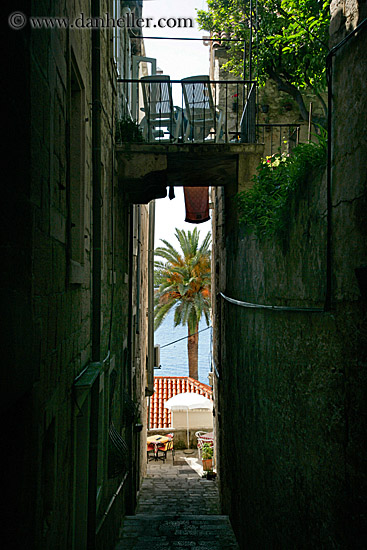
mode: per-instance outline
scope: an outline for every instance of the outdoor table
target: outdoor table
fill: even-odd
[[[148,460],[153,460],[158,461],[158,459],[165,460],[166,456],[166,452],[173,449],[172,438],[162,435],[157,434],[152,436],[147,437],[147,452]],[[154,456],[149,459],[149,451],[154,450]],[[158,450],[164,452],[164,456],[159,458],[158,454]]]

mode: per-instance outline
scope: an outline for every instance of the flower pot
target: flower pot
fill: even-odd
[[[202,459],[203,466],[203,470],[206,471],[212,470],[212,462],[213,462],[212,458],[208,459]]]

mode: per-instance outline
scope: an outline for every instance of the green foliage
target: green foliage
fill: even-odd
[[[203,459],[211,459],[213,456],[213,446],[208,443],[204,443],[201,450],[201,454]]]
[[[274,79],[280,90],[290,94],[299,102],[302,115],[305,119],[305,107],[301,108],[302,98],[300,92],[306,88],[311,88],[317,95],[326,89],[325,60],[328,49],[328,39],[330,16],[329,10],[330,0],[323,1],[307,0],[260,0],[253,3],[253,18],[252,46],[254,58],[257,51],[258,64],[252,63],[253,71],[259,83],[263,85],[268,78]],[[243,76],[243,60],[244,40],[248,49],[250,37],[250,21],[249,3],[241,0],[208,0],[208,11],[198,10],[198,21],[201,28],[211,32],[227,31],[234,38],[238,38],[238,42],[231,42],[229,49],[229,61],[225,67],[238,76]],[[258,23],[257,34],[255,27],[255,14],[256,4],[258,8]],[[246,76],[248,79],[249,69],[247,60]]]
[[[291,155],[281,154],[276,154],[263,160],[257,169],[257,173],[254,177],[254,185],[250,190],[238,194],[239,205],[238,203],[240,222],[245,224],[248,231],[253,231],[258,237],[267,239],[275,235],[284,236],[284,231],[288,227],[290,202],[293,192],[305,183],[311,171],[324,168],[326,164],[326,132],[322,132],[316,143],[301,144],[294,148]]]
[[[116,121],[116,128],[115,137],[116,143],[139,143],[144,142],[143,134],[138,124],[133,121],[128,117],[124,117]]]

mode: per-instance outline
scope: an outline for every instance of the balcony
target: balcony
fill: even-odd
[[[234,193],[251,185],[251,180],[262,157],[278,152],[290,153],[292,148],[299,143],[300,124],[257,124],[256,81],[211,80],[206,76],[189,77],[181,80],[171,80],[169,76],[156,75],[131,80],[122,79],[118,81],[120,102],[118,110],[117,137],[117,153],[120,181],[131,202],[146,203],[155,198],[161,198],[166,196],[168,186],[232,186]]]
[[[120,97],[131,98],[130,105],[126,101],[120,105],[117,144],[117,156],[120,182],[130,201],[136,203],[146,203],[155,198],[161,198],[166,196],[168,186],[238,186],[238,174],[253,174],[263,153],[263,145],[255,143],[256,136],[255,119],[255,83],[251,81],[212,81],[206,76],[192,77],[178,81],[163,75],[158,75],[137,80],[119,80]]]
[[[223,143],[255,143],[255,108],[256,85],[255,81],[225,80],[227,81],[211,80],[206,76],[187,77],[181,80],[171,80],[169,76],[155,75],[135,80],[119,79],[120,97],[131,98],[130,102],[125,100],[120,106],[119,117],[123,120],[130,119],[139,126],[143,142],[152,144],[171,143],[200,143],[204,144]]]

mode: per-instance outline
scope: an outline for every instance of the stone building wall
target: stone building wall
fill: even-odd
[[[367,4],[362,0],[332,0],[330,6],[331,19],[330,30],[330,47],[334,46],[344,38],[345,36],[356,28],[358,24],[362,22],[367,16]]]
[[[114,117],[117,101],[116,73],[111,54],[111,31],[101,32],[101,185],[102,241],[100,362],[95,380],[91,379],[93,305],[92,298],[93,197],[92,142],[92,36],[91,30],[30,30],[29,26],[22,31],[9,31],[9,109],[12,121],[9,137],[11,148],[9,158],[13,184],[7,186],[8,210],[4,218],[6,263],[1,290],[9,315],[5,330],[8,371],[3,384],[4,444],[7,449],[7,471],[14,482],[4,496],[8,510],[5,519],[8,526],[9,546],[43,549],[85,548],[87,523],[94,521],[98,548],[112,548],[124,512],[132,512],[144,465],[141,456],[144,445],[143,435],[133,429],[141,411],[144,420],[147,343],[147,252],[148,210],[144,205],[137,215],[142,219],[140,252],[141,304],[140,326],[133,339],[138,356],[132,354],[131,300],[136,262],[132,257],[130,245],[134,232],[131,222],[134,208],[117,185],[117,165],[114,153]],[[82,0],[76,2],[21,2],[17,8],[28,15],[77,17],[82,13],[90,15],[90,2]],[[110,443],[108,433],[111,421],[126,445],[126,471],[130,472],[122,486],[123,474],[110,475]],[[88,474],[96,467],[96,517],[91,519],[88,507]],[[89,430],[98,432],[97,455],[88,460]],[[103,0],[100,13],[110,12],[110,2]],[[77,386],[84,381],[88,390]]]
[[[366,205],[365,135],[366,121],[364,82],[367,70],[364,52],[367,44],[367,33],[365,27],[333,57],[332,153],[331,166],[331,310],[322,312],[273,311],[240,307],[218,297],[218,290],[237,300],[270,305],[323,308],[327,284],[327,179],[310,174],[307,184],[294,195],[290,209],[288,233],[284,242],[273,239],[264,243],[236,224],[235,202],[230,201],[226,190],[214,190],[215,216],[214,228],[215,302],[213,309],[215,327],[213,353],[216,371],[215,394],[217,399],[216,429],[219,436],[219,469],[223,509],[229,514],[242,548],[361,548],[365,537],[366,481],[366,439],[367,418],[365,402],[367,357],[366,290],[367,245],[365,217]]]
[[[257,142],[265,144],[264,156],[275,154],[280,150],[287,152],[295,145],[297,140],[304,143],[308,140],[309,135],[308,122],[301,117],[297,103],[286,93],[278,91],[276,82],[269,79],[263,87],[258,88],[256,101],[258,106],[256,119],[257,129]],[[223,68],[228,60],[228,54],[225,48],[211,49],[210,61],[211,65],[210,75],[213,80],[234,81],[238,80],[238,84],[231,83],[227,85],[221,84],[216,85],[215,97],[218,105],[227,115],[227,123],[230,139],[234,138],[234,132],[239,131],[242,112],[243,98],[243,89],[240,78],[236,77]],[[325,118],[325,113],[321,101],[310,91],[305,91],[303,95],[306,109],[311,109],[312,115],[320,120]],[[292,125],[292,128],[285,127],[281,128],[271,126],[276,124]],[[311,132],[311,140],[315,131],[312,127]],[[322,94],[322,98],[326,102],[326,94]],[[295,129],[299,126],[299,132]]]

